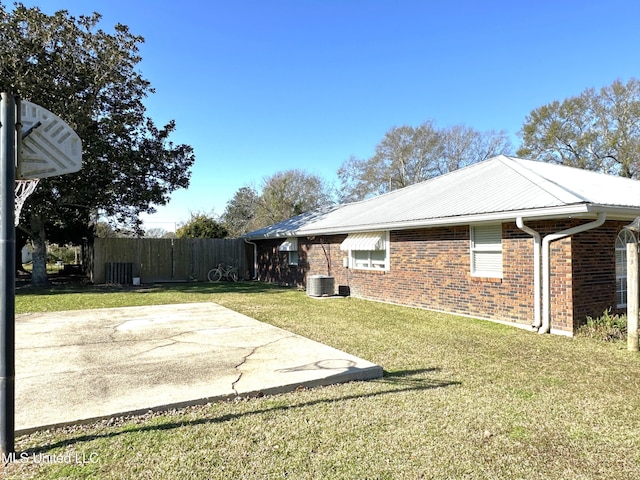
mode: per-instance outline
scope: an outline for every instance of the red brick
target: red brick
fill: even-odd
[[[448,312],[530,325],[533,321],[533,239],[513,223],[504,223],[503,228],[503,275],[501,279],[472,277],[470,271],[470,226],[460,226],[391,231],[390,271],[366,271],[343,268],[343,259],[348,255],[339,248],[346,235],[306,238],[299,238],[299,265],[286,265],[288,253],[277,251],[282,239],[258,241],[259,278],[264,281],[304,287],[306,275],[330,274],[335,277],[336,293],[339,285],[348,285],[352,296]],[[615,241],[620,230],[627,222],[606,222],[602,227],[552,242],[550,248],[551,258],[550,275],[552,328],[572,332],[588,316],[598,316],[609,307],[615,310]],[[526,222],[543,236],[584,223],[581,219],[564,221]]]

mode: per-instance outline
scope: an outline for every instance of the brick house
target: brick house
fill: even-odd
[[[487,319],[534,329],[540,333],[572,334],[587,316],[598,316],[610,308],[615,311],[626,307],[626,243],[635,235],[624,227],[640,216],[640,181],[502,155],[439,177],[376,197],[305,214],[247,234],[245,238],[254,245],[256,276],[261,281],[304,287],[310,275],[333,276],[335,293]]]

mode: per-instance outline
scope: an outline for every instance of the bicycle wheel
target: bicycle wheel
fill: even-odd
[[[238,272],[236,271],[232,271],[234,272],[230,272],[229,277],[233,282],[237,282],[238,280]]]
[[[208,272],[207,277],[210,282],[218,282],[220,281],[222,277],[222,273],[220,269],[219,268],[215,268],[213,269],[212,269]]]

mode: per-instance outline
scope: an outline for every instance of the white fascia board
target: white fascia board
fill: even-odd
[[[297,232],[289,230],[285,231],[275,231],[260,235],[248,236],[243,236],[243,238],[246,238],[251,241],[256,240],[277,239],[290,237],[294,237],[298,236]]]
[[[295,231],[279,232],[260,237],[253,237],[259,239],[279,238],[292,236],[305,237],[320,235],[332,235],[354,233],[360,233],[421,228],[431,228],[443,226],[454,226],[475,224],[480,223],[515,222],[518,217],[522,217],[524,221],[539,220],[546,220],[566,218],[590,218],[602,212],[606,212],[609,219],[632,220],[640,215],[640,210],[636,207],[619,207],[607,205],[599,205],[580,203],[579,204],[514,211],[485,213],[481,214],[442,218],[392,222],[363,225],[353,225],[341,227],[330,227],[322,229],[304,228]]]
[[[527,219],[540,219],[561,218],[588,214],[592,211],[584,204],[569,206],[564,206],[552,208],[538,209],[504,212],[483,213],[483,214],[421,220],[393,222],[370,225],[360,225],[345,227],[333,227],[325,229],[312,229],[306,230],[302,229],[297,232],[298,236],[341,234],[360,232],[368,232],[384,230],[402,230],[418,228],[430,228],[442,226],[449,226],[466,225],[480,223],[490,223],[515,221],[518,216]]]
[[[591,204],[590,207],[590,211],[595,213],[606,212],[608,220],[624,220],[637,218],[640,214],[640,208],[636,207],[615,206],[605,205],[599,205]]]

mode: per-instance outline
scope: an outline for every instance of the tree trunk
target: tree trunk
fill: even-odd
[[[47,255],[46,248],[46,238],[44,221],[37,215],[34,213],[31,217],[30,228],[31,226],[31,237],[33,242],[32,273],[31,284],[34,286],[46,286],[49,284],[46,267],[46,259]]]

